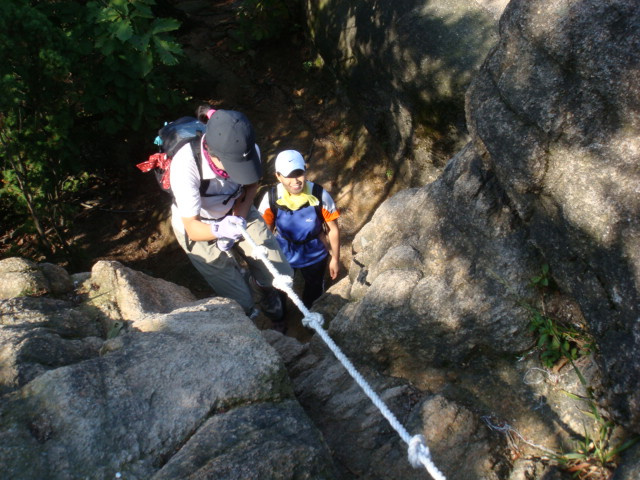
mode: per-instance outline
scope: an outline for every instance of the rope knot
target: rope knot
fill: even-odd
[[[432,461],[430,451],[426,444],[426,441],[423,435],[415,435],[409,440],[408,457],[410,464],[415,468],[425,467],[434,480],[446,480],[446,478],[437,468]]]
[[[304,326],[308,328],[314,328],[313,325],[315,323],[321,327],[324,327],[324,318],[320,313],[316,312],[308,312],[310,313],[301,320],[301,321]]]
[[[408,453],[409,462],[414,468],[418,468],[422,466],[422,462],[421,457],[426,457],[430,462],[431,458],[430,452],[426,444],[425,439],[423,435],[414,435],[410,440],[409,444]]]

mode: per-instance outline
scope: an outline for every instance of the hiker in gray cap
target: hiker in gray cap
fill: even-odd
[[[251,319],[258,315],[250,282],[258,294],[263,313],[275,323],[282,322],[283,310],[280,297],[272,285],[272,276],[261,261],[254,257],[251,246],[243,238],[237,224],[244,226],[251,237],[260,246],[266,247],[266,255],[281,275],[293,276],[292,270],[280,249],[276,240],[253,204],[259,181],[263,173],[259,149],[256,143],[254,128],[244,114],[230,110],[214,110],[209,105],[198,107],[198,117],[206,126],[206,133],[201,137],[199,150],[186,144],[174,155],[170,167],[170,182],[174,200],[172,207],[172,226],[179,243],[192,263],[218,295],[236,300]],[[233,253],[240,254],[249,266],[248,277],[240,266]]]

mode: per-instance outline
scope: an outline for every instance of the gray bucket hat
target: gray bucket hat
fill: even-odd
[[[226,110],[216,110],[207,122],[205,137],[208,150],[219,159],[232,181],[244,185],[255,183],[262,177],[263,171],[259,154],[256,147],[255,134],[253,127],[245,115],[238,111]]]

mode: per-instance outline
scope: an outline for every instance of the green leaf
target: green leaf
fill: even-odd
[[[565,390],[561,390],[562,393],[571,398],[577,400],[584,400],[584,398],[578,395],[571,392]]]
[[[130,40],[130,45],[136,50],[140,52],[145,52],[148,48],[152,33],[148,32],[142,35],[133,35]]]
[[[97,17],[100,22],[110,23],[117,22],[121,18],[121,14],[117,10],[113,8],[105,8],[100,10]]]
[[[546,334],[542,334],[544,335],[541,335],[537,343],[537,346],[540,347],[546,345],[549,339],[549,336]]]
[[[129,0],[110,0],[110,5],[111,3],[112,7],[116,9],[124,14],[128,13]],[[131,2],[134,3],[136,2]]]
[[[573,362],[572,360],[571,363],[571,364],[575,371],[577,376],[578,376],[579,380],[583,386],[587,386],[587,382],[585,378],[581,372]]]
[[[130,20],[124,20],[118,24],[115,34],[118,39],[123,42],[127,42],[133,35],[133,29],[129,21]]]
[[[151,54],[150,53],[146,53],[141,56],[141,60],[140,65],[142,68],[142,75],[143,79],[145,77],[152,71],[153,67],[153,58]]]
[[[146,5],[144,5],[140,2],[136,2],[135,5],[135,11],[133,15],[140,18],[153,19],[154,15],[150,7]]]
[[[616,447],[612,452],[613,456],[629,448],[640,441],[640,436],[636,436],[626,441],[622,444]]]
[[[151,28],[151,33],[154,35],[158,34],[177,30],[180,26],[180,22],[177,20],[169,18],[160,18],[153,21]]]
[[[171,66],[172,65],[176,65],[178,62],[178,57],[175,55],[181,53],[179,46],[171,42],[168,42],[158,38],[154,37],[154,42],[155,50],[162,64]]]
[[[100,48],[100,52],[105,56],[111,56],[111,55],[117,48],[117,46],[116,42],[112,39],[108,39],[106,37]]]
[[[573,452],[575,453],[567,453],[562,455],[563,458],[566,459],[570,460],[585,459],[585,455],[581,453],[577,453]]]

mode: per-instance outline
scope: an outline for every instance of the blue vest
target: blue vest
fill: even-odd
[[[276,220],[276,238],[285,256],[293,268],[301,268],[317,263],[328,255],[326,248],[318,236],[323,231],[323,226],[316,212],[315,207],[308,205],[294,211],[286,209],[278,209]]]

